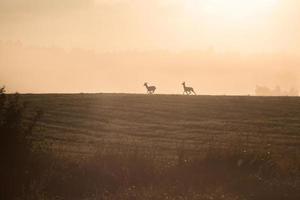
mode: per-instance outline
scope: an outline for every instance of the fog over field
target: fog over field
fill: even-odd
[[[223,0],[157,0],[151,1],[129,0],[46,0],[42,1],[32,0],[1,0],[0,5],[0,75],[1,85],[6,84],[8,92],[30,92],[37,93],[60,92],[112,92],[145,93],[142,83],[147,82],[157,85],[157,93],[182,93],[180,82],[184,81],[193,86],[199,94],[237,94],[242,95],[255,94],[256,85],[272,88],[279,86],[284,90],[299,89],[300,63],[299,14],[300,6],[298,0],[255,0],[251,1]]]
[[[185,81],[194,87],[197,94],[224,95],[254,95],[256,85],[268,87],[272,89],[278,86],[283,90],[287,91],[300,88],[300,58],[295,55],[275,54],[267,53],[242,55],[238,53],[224,53],[216,52],[212,49],[193,51],[174,52],[170,51],[123,51],[100,53],[94,51],[76,48],[69,50],[54,46],[50,47],[30,46],[25,45],[20,42],[2,42],[0,44],[0,57],[1,83],[7,85],[8,92],[37,93],[60,93],[101,92],[144,93],[145,89],[143,85],[146,81],[157,86],[157,93],[181,94],[183,90],[181,83]]]

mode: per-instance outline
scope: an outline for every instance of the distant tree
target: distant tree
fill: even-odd
[[[281,96],[283,92],[282,91],[280,87],[281,86],[276,86],[274,90],[272,92],[272,96]]]
[[[289,92],[289,96],[299,96],[299,91],[295,88],[291,88]]]
[[[38,119],[40,119],[42,112],[40,111],[36,112],[31,118],[25,121],[23,115],[27,104],[20,101],[20,95],[18,94],[9,95],[5,94],[5,89],[3,86],[0,90],[0,164],[1,185],[0,192],[0,199],[13,199],[17,197],[24,199],[30,186],[30,173],[31,143],[30,137]]]
[[[266,87],[262,86],[256,86],[255,92],[257,96],[270,96],[272,93],[270,89]]]
[[[279,87],[281,86],[277,86],[273,89],[267,88],[269,87],[261,86],[256,86],[255,92],[257,96],[299,96],[299,91],[297,89],[293,88],[292,87],[289,91],[283,90]]]

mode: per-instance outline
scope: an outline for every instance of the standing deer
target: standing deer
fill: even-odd
[[[156,88],[155,86],[148,86],[148,85],[147,81],[145,84],[144,82],[144,85],[147,89],[147,93],[149,94],[153,94],[155,92]]]
[[[195,93],[193,88],[191,87],[187,87],[185,84],[185,82],[182,83],[184,90],[183,94],[191,95],[189,94],[193,93],[195,95],[197,94]]]

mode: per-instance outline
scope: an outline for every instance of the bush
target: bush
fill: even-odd
[[[30,137],[35,126],[42,113],[39,111],[30,119],[25,121],[23,115],[26,109],[26,103],[21,102],[19,94],[15,94],[11,95],[5,94],[5,90],[4,87],[0,89],[0,157],[1,161],[0,172],[2,180],[1,179],[0,199],[11,199],[24,196],[28,193],[31,179],[30,161],[31,157],[31,142]]]

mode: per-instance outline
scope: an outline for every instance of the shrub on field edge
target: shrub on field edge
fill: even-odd
[[[6,94],[4,86],[0,90],[0,164],[1,183],[0,196],[1,199],[12,199],[18,197],[26,196],[29,191],[32,179],[32,170],[30,161],[32,156],[31,149],[31,142],[30,137],[37,121],[40,119],[42,112],[38,111],[32,118],[25,120],[23,115],[26,109],[26,103],[21,102],[19,94]]]

